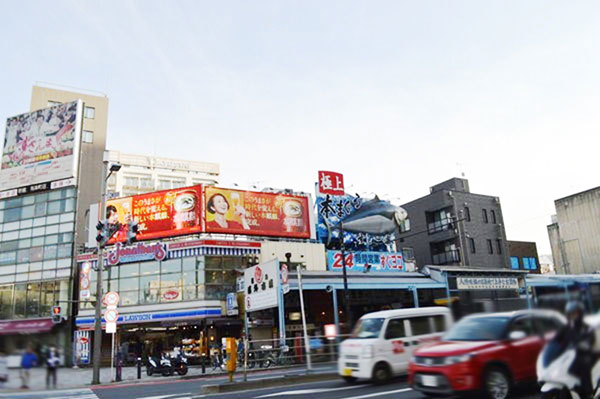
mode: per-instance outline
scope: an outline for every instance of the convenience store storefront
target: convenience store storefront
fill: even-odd
[[[138,243],[124,250],[120,245],[108,252],[106,263],[107,269],[103,273],[103,292],[114,291],[119,293],[121,300],[118,308],[119,314],[116,340],[128,353],[130,359],[140,354],[144,356],[159,351],[170,351],[177,347],[184,347],[192,358],[200,354],[200,340],[202,335],[215,342],[224,336],[239,336],[243,323],[236,317],[226,317],[225,300],[228,293],[235,292],[236,279],[240,272],[250,264],[255,262],[260,252],[260,242],[213,240],[189,240],[184,241]],[[83,301],[76,322],[77,331],[93,330],[94,326],[95,274],[96,255],[86,254],[78,257],[79,269],[89,268],[89,292],[79,296],[89,296],[89,301]],[[110,358],[110,337],[105,333],[103,341],[103,359]]]

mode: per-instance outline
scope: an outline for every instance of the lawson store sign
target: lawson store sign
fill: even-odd
[[[137,313],[119,315],[117,322],[119,324],[127,324],[153,322],[180,320],[201,318],[221,315],[221,308],[203,308],[205,309],[186,310],[166,312],[159,312]],[[94,326],[94,317],[78,317],[76,320],[76,326],[82,328]],[[101,323],[105,323],[104,317]]]
[[[345,252],[345,261],[347,271],[353,271],[364,272],[368,269],[366,265],[369,265],[368,272],[401,272],[406,271],[406,267],[402,253],[394,252],[356,251],[352,252]],[[335,251],[329,250],[327,253],[327,263],[329,271],[342,271],[343,264],[341,251]]]

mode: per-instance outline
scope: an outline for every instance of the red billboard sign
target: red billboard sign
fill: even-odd
[[[335,172],[325,171],[318,171],[318,189],[319,193],[325,194],[336,195],[345,195],[344,188],[343,175],[339,173]]]
[[[206,232],[215,233],[238,234],[283,237],[310,238],[310,223],[309,216],[310,208],[306,197],[282,194],[234,190],[212,187],[205,187],[205,198]]]
[[[199,233],[203,231],[203,189],[201,185],[155,192],[110,200],[107,203],[106,217],[110,223],[119,222],[122,227],[113,237],[109,243],[124,242],[127,237],[128,222],[133,219],[138,222],[138,232],[136,237],[139,241],[179,235]]]

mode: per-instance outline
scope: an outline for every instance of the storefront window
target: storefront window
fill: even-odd
[[[50,314],[52,306],[54,306],[55,302],[55,295],[58,295],[58,292],[55,293],[55,281],[49,282],[42,282],[41,287],[40,314],[44,315],[45,314]]]
[[[8,319],[12,318],[12,305],[13,285],[5,285],[0,287],[0,319]]]
[[[183,271],[191,271],[196,270],[196,258],[192,257],[187,257],[189,258],[182,258],[182,267]]]
[[[120,293],[120,297],[121,299],[120,304],[123,306],[128,306],[137,305],[138,303],[138,291],[127,291],[125,292],[121,291]]]
[[[135,277],[136,278],[132,278],[120,279],[119,288],[119,292],[124,291],[137,290],[139,285],[139,278]]]
[[[194,286],[188,286],[184,287],[183,292],[183,300],[192,300],[197,299],[197,288],[194,284]]]
[[[161,274],[172,273],[179,273],[181,270],[181,259],[173,259],[171,260],[163,261],[161,265]]]
[[[27,288],[27,284],[16,284],[15,287],[14,297],[15,299],[15,305],[14,318],[21,318],[25,317],[26,293]]]
[[[220,270],[217,271],[213,270],[206,270],[206,279],[205,283],[208,284],[221,284],[223,280],[223,272]]]
[[[158,289],[145,288],[141,290],[140,291],[140,303],[143,304],[151,304],[158,303]]]
[[[158,262],[142,262],[140,266],[140,275],[144,276],[145,275],[159,274],[160,270],[160,263]]]
[[[210,269],[217,269],[221,270],[222,266],[221,268],[222,257],[207,257],[209,256],[205,257],[205,269],[209,270]]]
[[[243,269],[244,259],[240,257],[224,257],[223,260],[223,268],[227,270]]]
[[[134,263],[132,264],[126,264],[118,267],[119,269],[119,277],[121,278],[125,278],[130,277],[139,276],[139,265],[138,263]]]
[[[40,311],[40,283],[31,283],[27,285],[27,294],[26,317],[34,317],[39,315]]]
[[[139,279],[139,289],[141,290],[158,289],[160,286],[160,276],[158,275],[154,275],[152,276],[141,276]]]
[[[217,299],[222,300],[226,298],[226,291],[225,291],[223,286],[219,285],[206,285],[205,288],[206,293],[205,298],[206,300]]]

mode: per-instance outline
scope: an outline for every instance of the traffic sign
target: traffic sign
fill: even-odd
[[[107,323],[114,323],[117,321],[119,314],[117,310],[115,309],[109,309],[105,311],[104,316],[105,319]]]
[[[116,333],[116,323],[106,323],[105,332],[108,334],[112,334]]]
[[[105,294],[104,301],[107,307],[116,307],[120,301],[120,297],[118,293],[113,291],[112,291]]]

